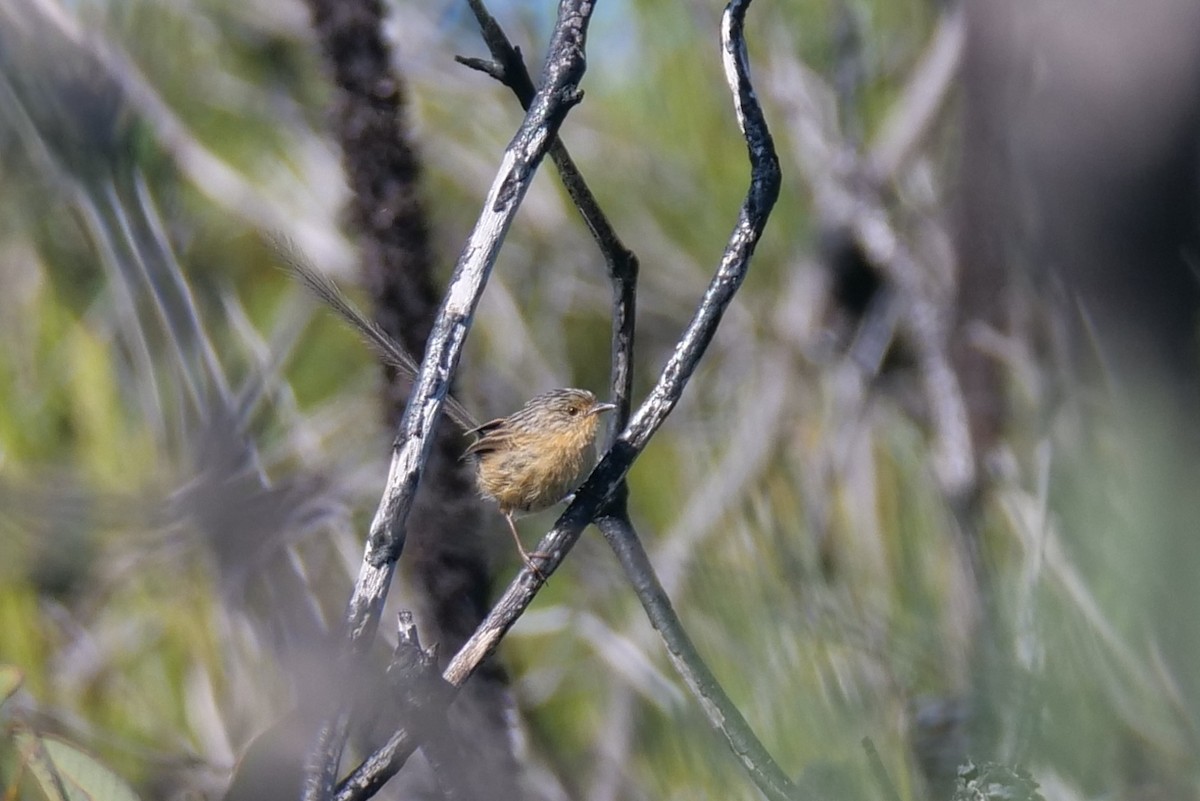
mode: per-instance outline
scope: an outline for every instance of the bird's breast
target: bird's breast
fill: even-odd
[[[561,437],[539,437],[519,447],[507,447],[481,454],[478,465],[477,478],[480,491],[497,502],[502,511],[530,512],[539,511],[555,504],[577,487],[592,464],[593,450],[591,442],[566,441]]]

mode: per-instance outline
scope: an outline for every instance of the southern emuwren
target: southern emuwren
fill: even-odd
[[[514,521],[515,514],[540,511],[557,503],[574,490],[587,474],[594,462],[594,445],[599,429],[599,414],[615,408],[614,404],[599,402],[594,394],[583,389],[563,388],[539,394],[510,416],[494,420],[472,430],[479,437],[463,454],[477,456],[476,479],[481,493],[497,503],[508,524],[525,564],[537,573],[531,558],[522,545]]]
[[[531,556],[522,545],[514,520],[517,514],[543,510],[563,500],[586,476],[594,461],[594,446],[599,432],[600,414],[615,408],[614,404],[599,401],[591,391],[563,387],[538,394],[512,415],[479,425],[461,403],[449,395],[446,399],[447,414],[467,432],[478,437],[464,452],[464,457],[475,456],[477,485],[482,496],[496,502],[509,527],[524,564],[535,574],[541,575]],[[291,272],[350,325],[389,364],[412,381],[419,366],[402,345],[361,313],[328,278],[314,270],[295,249],[282,244],[277,247]]]

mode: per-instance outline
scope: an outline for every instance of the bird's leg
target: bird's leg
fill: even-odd
[[[512,513],[506,512],[505,517],[521,557],[526,567],[537,576],[539,580],[545,581],[546,577],[535,563],[533,558],[544,559],[548,558],[548,555],[540,552],[535,552],[531,554],[525,550],[520,538]]]

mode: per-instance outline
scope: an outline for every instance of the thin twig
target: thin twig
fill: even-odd
[[[585,70],[584,50],[587,28],[594,5],[590,0],[562,0],[542,76],[542,88],[537,92],[528,114],[506,151],[479,218],[461,254],[429,338],[426,354],[401,423],[380,505],[371,524],[365,552],[346,616],[347,656],[355,659],[365,652],[373,640],[390,583],[405,540],[405,523],[433,442],[433,431],[456,369],[473,316],[502,241],[531,182],[536,169],[568,111],[582,98],[578,87]],[[348,713],[342,709],[323,727],[306,773],[305,801],[323,801],[331,796],[349,723]]]
[[[434,778],[443,801],[460,801],[482,797],[482,787],[473,787],[472,778],[481,784],[485,779],[470,769],[470,758],[449,728],[446,712],[454,693],[442,680],[438,672],[436,653],[421,646],[412,612],[404,610],[399,613],[397,642],[388,671],[388,682],[403,715],[421,731],[423,753],[430,764]]]
[[[657,545],[650,560],[666,597],[674,595],[686,581],[691,560],[704,549],[704,542],[720,528],[730,505],[744,497],[745,489],[759,481],[779,446],[778,433],[788,394],[796,380],[787,354],[775,352],[764,358],[759,374],[767,378],[762,382],[752,382],[763,388],[745,408],[736,409],[730,417],[739,423],[725,434],[730,447],[679,507],[685,511],[666,531],[651,538]],[[627,760],[634,732],[625,722],[631,720],[635,692],[629,685],[618,685],[607,701],[608,730],[598,737],[602,752],[593,768],[593,787],[588,796],[589,801],[612,801],[619,793],[624,774],[620,768]],[[622,629],[640,651],[651,647],[654,631],[638,624],[641,613],[631,610]],[[627,517],[610,510],[611,517]]]
[[[709,721],[725,738],[731,749],[757,787],[770,799],[785,801],[796,798],[799,792],[760,741],[699,654],[675,612],[669,599],[659,582],[647,555],[631,523],[624,517],[607,516],[596,520],[597,525],[615,552],[652,624],[663,639],[672,663],[696,698]]]
[[[550,156],[570,197],[582,216],[606,261],[613,287],[614,311],[612,325],[612,351],[611,400],[618,406],[613,417],[612,432],[620,432],[628,422],[631,411],[635,302],[639,263],[635,254],[624,245],[582,176],[562,141],[556,137],[550,147]],[[456,56],[460,63],[489,75],[511,89],[527,111],[534,97],[534,86],[519,48],[514,46],[480,0],[468,0],[494,62]]]
[[[778,766],[700,656],[678,618],[627,515],[601,517],[596,522],[620,561],[655,629],[661,634],[673,664],[693,693],[711,724],[722,734],[752,780],[768,798],[783,801],[797,797],[798,790]],[[743,33],[744,14],[750,2],[736,0],[728,5],[722,19],[722,54],[727,80],[733,89],[738,121],[748,142],[752,171],[751,188],[739,218],[739,229],[744,222],[757,227],[754,237],[760,235],[778,190],[779,172],[769,132],[751,85]],[[736,229],[722,267],[726,267],[739,239]],[[743,276],[754,248],[752,241],[739,266]]]

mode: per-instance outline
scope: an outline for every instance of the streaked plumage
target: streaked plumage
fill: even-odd
[[[522,545],[514,521],[515,514],[543,510],[562,500],[580,484],[594,462],[594,445],[599,428],[599,414],[614,408],[613,404],[599,402],[594,394],[586,390],[568,388],[551,390],[534,397],[513,415],[477,425],[468,411],[452,396],[445,397],[447,413],[468,433],[479,437],[463,454],[477,459],[476,479],[481,495],[495,501],[504,515],[525,564],[535,573],[539,571]],[[352,326],[383,359],[412,381],[419,367],[410,354],[384,330],[362,315],[329,279],[313,268],[297,250],[284,241],[274,243],[288,270]]]
[[[560,501],[576,488],[592,467],[600,414],[613,408],[613,404],[599,402],[593,393],[586,390],[567,388],[548,391],[533,398],[511,416],[489,421],[473,431],[479,438],[464,452],[477,458],[477,484],[482,495],[495,501],[504,515],[526,565],[536,573],[537,569],[521,544],[514,520],[516,513],[540,511]]]
[[[599,426],[599,413],[612,407],[608,404],[600,404],[592,392],[578,389],[555,389],[537,396],[510,417],[493,420],[474,430],[480,438],[465,451],[478,457],[478,485],[483,495],[496,501],[503,513],[540,511],[556,503],[576,488],[593,464],[595,441]]]

